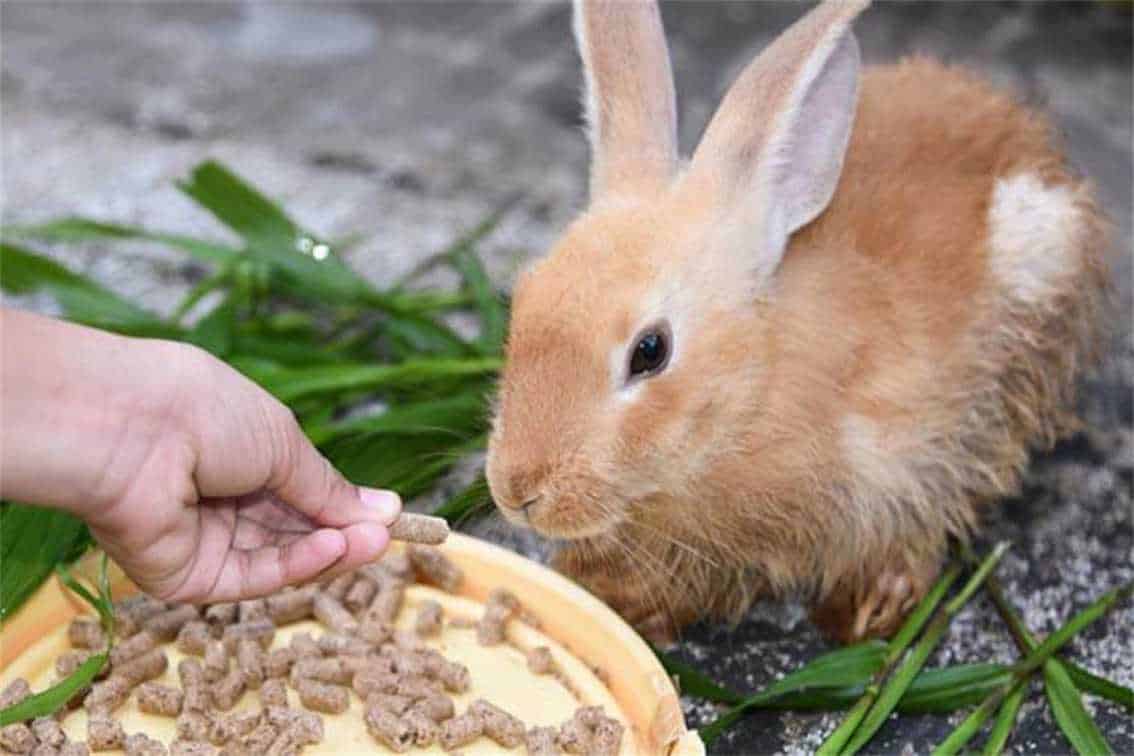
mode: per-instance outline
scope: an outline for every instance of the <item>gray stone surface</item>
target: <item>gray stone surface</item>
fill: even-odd
[[[0,156],[3,223],[26,222],[74,213],[192,233],[226,233],[173,190],[172,181],[206,156],[220,158],[269,191],[306,225],[330,238],[362,234],[350,261],[377,282],[390,281],[516,194],[521,198],[483,249],[494,277],[506,284],[517,264],[544,249],[584,200],[586,148],[578,128],[578,73],[565,4],[317,3],[304,4],[9,2],[0,6]],[[867,62],[923,51],[971,64],[1053,112],[1079,168],[1094,179],[1116,225],[1114,335],[1101,368],[1084,383],[1085,433],[1035,461],[1024,494],[993,512],[987,539],[1011,538],[1017,545],[1000,570],[1012,598],[1034,630],[1045,633],[1104,590],[1134,577],[1132,519],[1134,347],[1131,336],[1131,17],[1121,3],[886,3],[869,11],[857,28]],[[742,64],[804,10],[798,3],[675,3],[664,6],[677,73],[684,146],[690,149],[728,82]],[[683,653],[738,689],[755,690],[825,647],[796,606],[759,607],[737,629],[694,627],[683,640]],[[163,312],[201,271],[174,254],[145,244],[111,255],[96,246],[51,250],[60,260]],[[711,750],[723,753],[808,753],[836,725],[838,715],[769,713],[752,716]],[[1014,658],[1011,642],[989,605],[978,600],[960,616],[934,663]],[[1132,685],[1131,609],[1128,605],[1074,643],[1071,655],[1091,669]],[[958,718],[905,717],[886,726],[871,752],[925,753]],[[1025,709],[1013,750],[1060,754],[1069,751],[1038,694]],[[1134,753],[1134,726],[1115,706],[1089,700],[1116,752]],[[539,543],[492,520],[480,532],[536,555]],[[687,702],[691,725],[711,719],[712,710]]]

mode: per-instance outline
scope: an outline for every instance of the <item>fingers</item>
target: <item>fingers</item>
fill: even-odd
[[[290,414],[286,413],[279,436],[282,440],[281,451],[275,455],[269,487],[277,497],[299,510],[321,525],[340,528],[362,523],[388,525],[398,518],[402,507],[400,498],[394,492],[358,487],[345,480],[308,440]]]

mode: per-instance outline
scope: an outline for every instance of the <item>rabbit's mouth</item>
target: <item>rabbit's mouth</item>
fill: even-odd
[[[625,507],[620,503],[614,503],[607,499],[575,494],[560,494],[556,495],[545,493],[524,504],[520,509],[506,511],[507,518],[516,524],[527,527],[544,536],[555,539],[573,541],[593,538],[609,534],[625,519]]]

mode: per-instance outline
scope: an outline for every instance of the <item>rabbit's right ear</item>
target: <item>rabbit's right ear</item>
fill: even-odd
[[[723,233],[740,233],[738,244],[726,239],[723,248],[751,248],[753,231],[760,230],[757,270],[766,276],[777,268],[791,234],[818,216],[832,199],[838,182],[856,110],[860,54],[849,25],[870,0],[826,0],[789,28],[742,72],[709,124],[683,181],[695,196],[705,197],[720,209]]]
[[[673,78],[659,10],[654,0],[574,0],[574,29],[585,75],[585,109],[592,154],[590,186],[592,204],[600,203],[609,197],[652,192],[671,183],[677,164],[676,111]]]

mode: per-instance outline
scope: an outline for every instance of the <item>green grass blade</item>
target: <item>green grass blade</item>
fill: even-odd
[[[480,321],[480,332],[478,344],[482,353],[492,355],[501,353],[507,322],[507,309],[492,283],[481,261],[475,253],[472,241],[468,241],[455,247],[451,254],[451,263],[460,275],[466,287],[473,296]],[[481,239],[498,224],[500,217],[498,213],[486,220],[470,235],[470,239]]]
[[[1100,754],[1111,754],[1112,752],[1093,719],[1083,706],[1080,691],[1076,688],[1064,666],[1054,658],[1043,664],[1046,694],[1054,716],[1061,730],[1070,743],[1081,756],[1094,756]]]
[[[108,661],[108,653],[99,653],[87,659],[71,675],[40,693],[30,696],[20,703],[9,707],[0,711],[0,728],[16,723],[54,714],[79,692],[94,680]]]
[[[1083,692],[1110,700],[1122,706],[1129,712],[1134,713],[1134,690],[1093,674],[1079,666],[1065,659],[1061,659],[1075,685]]]
[[[841,752],[848,755],[855,753],[865,746],[886,721],[946,632],[953,616],[960,611],[996,566],[1008,548],[1009,544],[999,543],[970,577],[961,591],[941,608],[922,637],[880,691],[876,700],[849,741]]]
[[[387,365],[325,365],[306,368],[265,368],[261,366],[244,365],[247,374],[285,403],[317,395],[347,391],[370,391],[394,387],[404,387],[440,382],[446,379],[474,377],[494,374],[502,366],[498,358],[477,358],[464,360],[419,360]]]
[[[130,303],[82,275],[72,272],[61,265],[32,251],[7,243],[0,243],[0,286],[9,293],[24,294],[41,291],[51,294],[69,318],[82,323],[110,328],[141,325],[161,327],[161,321],[154,315]]]
[[[487,422],[487,408],[485,400],[479,392],[468,392],[445,398],[393,405],[379,414],[364,416],[336,422],[315,424],[304,428],[310,439],[318,446],[337,438],[364,433],[383,433],[403,435],[431,434],[440,431],[445,431],[458,435],[466,435],[483,429]]]
[[[984,756],[999,756],[1003,751],[1015,727],[1019,710],[1026,696],[1027,688],[1022,686],[1004,700],[997,718],[983,751]]]
[[[868,686],[861,700],[857,702],[839,726],[820,746],[818,753],[823,756],[832,756],[841,752],[868,713],[879,693],[879,686],[890,673],[895,665],[935,611],[960,573],[960,565],[951,565],[908,617],[899,631],[889,643],[883,665],[875,674],[872,684]]]
[[[52,572],[57,564],[68,562],[78,557],[92,541],[87,527],[81,520],[61,511],[28,506],[6,502],[0,505],[0,622],[12,615]],[[42,536],[46,533],[51,533],[50,539]]]
[[[442,517],[455,527],[481,511],[487,510],[492,504],[489,488],[486,480],[482,474],[464,489],[432,512],[433,516]]]
[[[5,227],[2,231],[7,235],[57,242],[106,241],[152,241],[185,252],[202,261],[223,265],[236,259],[240,254],[240,250],[218,243],[205,241],[181,235],[157,232],[133,226],[101,222],[79,217],[70,217],[43,224]]]
[[[702,699],[719,703],[732,704],[738,704],[744,700],[744,696],[739,693],[720,686],[706,675],[690,665],[654,647],[654,652],[667,672],[678,680],[680,692],[684,695],[691,695]]]

